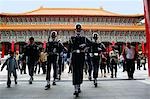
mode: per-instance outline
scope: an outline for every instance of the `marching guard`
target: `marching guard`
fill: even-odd
[[[72,36],[70,40],[70,44],[69,51],[71,51],[72,55],[71,56],[72,67],[73,73],[72,71],[73,83],[75,89],[74,94],[74,96],[75,94],[77,98],[80,92],[81,92],[80,85],[82,84],[83,80],[83,70],[85,59],[85,50],[88,44],[88,42],[91,42],[85,37],[80,35],[82,31],[81,26],[82,25],[78,24],[76,26],[76,32],[75,30],[76,36]]]
[[[97,87],[97,82],[99,67],[101,55],[101,52],[105,50],[105,48],[104,44],[98,42],[98,34],[97,33],[93,33],[93,40],[95,41],[91,42],[90,47],[90,51],[89,49],[90,53],[89,51],[91,57],[93,69],[93,75],[94,81],[93,79],[95,87]]]
[[[48,90],[50,87],[50,78],[51,74],[50,76],[51,72],[51,68],[53,64],[53,83],[51,84],[56,85],[56,81],[58,72],[58,60],[60,52],[62,52],[63,47],[61,43],[57,40],[57,32],[56,31],[52,31],[51,34],[52,41],[49,41],[49,39],[46,47],[46,51],[48,55],[47,58],[47,63],[48,61],[47,66],[47,70],[46,77],[47,85],[45,86],[45,90]],[[50,37],[49,38],[50,40]]]

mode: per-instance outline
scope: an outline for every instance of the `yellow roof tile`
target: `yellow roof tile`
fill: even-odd
[[[81,15],[87,16],[85,15],[90,16],[88,15],[95,16],[132,16],[130,17],[135,16],[145,16],[141,14],[129,15],[124,15],[111,12],[107,11],[102,8],[48,8],[40,7],[40,8],[35,10],[24,13],[0,13],[3,15],[79,15],[83,16]]]
[[[43,30],[47,29],[58,30],[74,30],[75,28],[74,24],[65,25],[63,24],[51,24],[47,25],[43,24],[44,25],[2,25],[0,26],[0,30]],[[89,29],[94,30],[117,30],[130,31],[128,30],[135,31],[145,31],[145,26],[112,26],[96,25],[82,25],[83,29],[86,30],[91,30]]]

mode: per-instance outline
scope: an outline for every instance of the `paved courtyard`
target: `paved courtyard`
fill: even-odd
[[[78,98],[79,99],[150,99],[150,84],[147,84],[143,82],[134,80],[133,81],[125,80],[120,80],[118,81],[99,81],[98,86],[98,88],[95,88],[92,83],[93,82],[88,81],[84,81],[83,85],[82,86],[82,92]],[[12,88],[6,88],[6,84],[5,83],[1,83],[0,86],[0,99],[72,99],[76,98],[73,95],[73,87],[71,81],[69,81],[57,82],[57,84],[56,86],[52,86],[50,90],[44,90],[45,82],[41,81],[37,81],[39,82],[34,82],[33,85],[30,85],[26,82],[19,82],[18,85],[14,85],[14,83],[12,84]]]
[[[135,73],[135,79],[137,80],[127,80],[127,76],[126,72],[122,72],[122,71],[121,67],[118,72],[118,78],[112,79],[110,78],[110,74],[107,74],[107,78],[101,78],[101,74],[99,74],[98,82],[98,86],[99,87],[95,88],[92,81],[88,81],[88,76],[84,74],[84,81],[82,85],[82,91],[78,98],[79,99],[150,99],[150,79],[148,76],[147,71],[141,70],[142,71],[136,70]],[[51,86],[51,89],[46,91],[44,88],[45,84],[46,86],[45,75],[41,74],[36,74],[34,78],[34,81],[32,85],[29,85],[28,82],[29,77],[28,74],[26,74],[20,75],[18,71],[18,83],[16,86],[12,80],[12,84],[11,88],[7,88],[6,85],[6,77],[7,71],[5,70],[2,72],[0,72],[0,99],[73,99],[77,97],[73,96],[74,88],[72,85],[72,81],[71,80],[72,76],[71,73],[67,74],[68,68],[67,66],[65,70],[65,71],[62,75],[62,80],[57,82],[57,86]]]

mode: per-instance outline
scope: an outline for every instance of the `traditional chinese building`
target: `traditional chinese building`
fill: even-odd
[[[35,10],[24,13],[1,13],[0,16],[0,49],[2,49],[3,54],[2,56],[9,51],[9,49],[13,50],[14,51],[19,50],[21,53],[23,47],[28,41],[29,37],[33,36],[35,39],[36,43],[45,46],[50,32],[54,30],[58,32],[59,36],[58,38],[61,39],[62,42],[66,42],[74,33],[75,26],[78,22],[82,25],[83,29],[83,35],[87,36],[87,37],[91,38],[93,32],[97,32],[98,33],[100,37],[100,41],[106,43],[104,44],[112,43],[116,43],[122,47],[119,48],[122,48],[123,44],[127,42],[133,42],[137,45],[142,43],[142,47],[143,47],[145,42],[146,42],[145,33],[145,28],[144,24],[141,24],[141,20],[145,19],[143,14],[126,15],[114,13],[107,11],[102,8],[96,8],[98,9],[92,8],[47,8],[39,7],[41,8]]]

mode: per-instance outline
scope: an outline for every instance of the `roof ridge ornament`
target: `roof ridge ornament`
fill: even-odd
[[[104,10],[102,6],[100,6],[100,10]]]
[[[40,9],[43,9],[45,7],[41,6],[40,5]]]

